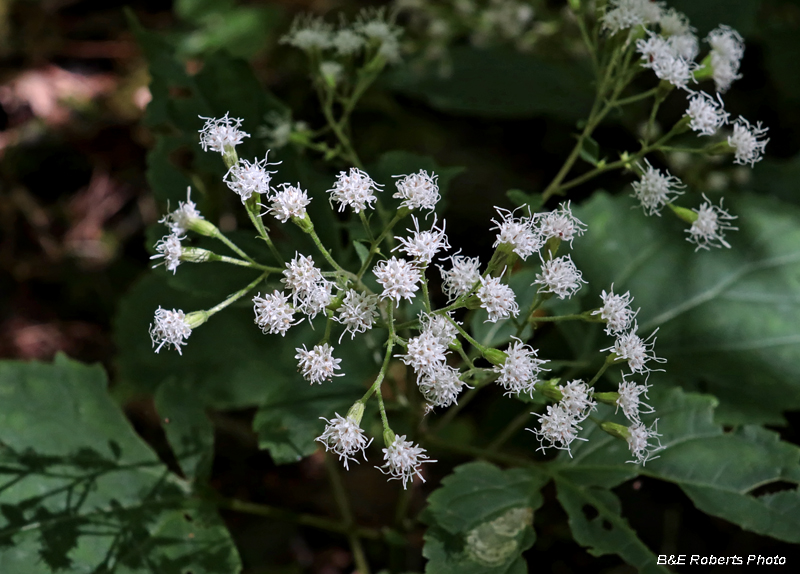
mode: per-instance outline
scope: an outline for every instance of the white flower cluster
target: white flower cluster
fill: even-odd
[[[630,328],[631,324],[638,312],[638,310],[634,312],[630,306],[634,298],[627,292],[623,295],[614,294],[612,285],[611,290],[607,293],[603,290],[601,296],[604,305],[600,308],[592,311],[592,315],[599,315],[602,320],[606,322],[606,327],[605,331],[608,335],[615,336],[625,332]]]
[[[507,357],[503,364],[494,366],[493,371],[499,375],[497,382],[506,389],[506,395],[517,395],[524,393],[532,396],[533,392],[538,381],[539,373],[545,369],[540,365],[548,362],[537,358],[537,351],[528,345],[517,339],[515,343],[509,345],[505,352]]]
[[[634,191],[633,197],[639,200],[644,211],[648,215],[659,215],[662,208],[684,192],[681,190],[685,187],[679,179],[668,172],[653,168],[649,161],[645,160],[648,169],[642,170],[640,181],[632,183]]]
[[[320,417],[328,423],[323,433],[315,439],[324,445],[327,451],[331,451],[339,456],[339,460],[343,462],[345,468],[349,470],[349,461],[359,462],[353,457],[360,451],[366,460],[366,451],[373,439],[368,440],[358,423],[349,417],[342,417],[336,412],[333,421]]]
[[[239,144],[250,135],[238,129],[241,125],[242,119],[230,118],[227,113],[220,119],[200,117],[206,121],[204,126],[200,131],[200,144],[204,151],[212,151],[224,154],[230,149],[234,149]]]
[[[313,319],[318,313],[322,312],[331,303],[334,284],[323,277],[321,270],[314,265],[313,257],[296,253],[295,257],[286,265],[281,282],[292,292],[292,303],[295,308]]]
[[[277,164],[270,164],[265,156],[264,160],[251,162],[247,160],[241,159],[229,169],[224,179],[225,182],[230,189],[239,195],[243,203],[249,199],[253,194],[269,194],[270,190],[271,176],[277,172],[267,170],[268,166]]]
[[[400,179],[394,183],[398,191],[392,197],[403,200],[400,205],[410,210],[420,210],[425,209],[432,213],[440,199],[438,183],[438,177],[434,174],[429,175],[426,170],[420,170],[420,172],[403,176],[393,176]]]
[[[697,218],[686,231],[689,235],[688,241],[697,245],[696,250],[703,249],[707,250],[711,247],[731,247],[724,237],[724,231],[738,230],[728,222],[736,218],[722,208],[722,199],[719,206],[713,205],[704,194],[704,203],[697,209],[692,210],[697,214]]]
[[[641,65],[652,70],[659,79],[667,81],[676,87],[686,89],[690,81],[694,81],[693,73],[699,66],[693,61],[697,54],[696,45],[696,39],[690,31],[685,34],[666,37],[648,30],[647,39],[638,39],[636,45],[641,57]]]
[[[328,343],[314,346],[309,352],[304,344],[301,348],[296,348],[297,355],[294,357],[299,361],[298,368],[301,372],[302,376],[312,384],[331,380],[335,376],[344,376],[344,373],[335,373],[334,371],[340,369],[339,364],[342,360],[333,357],[332,353],[333,349]]]
[[[441,229],[436,227],[436,216],[430,230],[420,232],[418,220],[412,215],[415,231],[410,238],[396,237],[400,244],[394,250],[400,249],[405,252],[407,256],[412,258],[419,267],[426,267],[432,262],[433,258],[439,251],[451,249],[445,231],[445,222],[443,221]]]
[[[387,474],[391,476],[390,480],[396,479],[402,480],[404,489],[406,489],[408,482],[412,481],[415,475],[425,482],[420,470],[421,464],[425,463],[438,462],[434,460],[430,460],[423,449],[406,440],[406,435],[401,436],[396,436],[393,442],[388,447],[383,449],[385,464],[381,467],[375,467]]]
[[[186,320],[186,316],[182,310],[171,310],[164,309],[159,306],[154,315],[154,322],[150,328],[150,335],[152,344],[155,348],[156,353],[160,352],[162,347],[173,348],[180,354],[182,354],[181,347],[186,344],[185,341],[191,334],[192,328]]]
[[[577,436],[581,428],[580,423],[588,417],[592,410],[596,410],[596,401],[592,398],[593,390],[580,380],[575,380],[558,388],[562,397],[556,405],[548,405],[545,415],[538,414],[540,429],[532,430],[540,442],[540,451],[550,447],[568,451],[571,457],[571,443],[575,440],[586,440]]]
[[[301,321],[293,321],[295,311],[288,300],[288,296],[278,290],[274,290],[272,294],[267,294],[263,297],[259,294],[253,298],[255,317],[255,324],[259,326],[264,334],[279,334],[284,336],[290,327],[297,324]]]
[[[329,190],[331,206],[335,200],[339,205],[340,213],[347,206],[351,207],[356,214],[371,207],[377,200],[374,191],[380,191],[381,186],[375,183],[369,175],[357,168],[352,168],[347,172],[343,171],[339,173],[333,188]]]
[[[353,24],[344,23],[337,29],[319,18],[308,15],[301,16],[295,20],[289,33],[282,38],[280,42],[290,45],[310,54],[322,54],[326,57],[348,59],[363,53],[367,59],[379,54],[387,63],[396,63],[400,61],[400,44],[399,40],[402,30],[387,17],[385,10],[363,10]],[[340,66],[339,62],[330,62]]]
[[[608,30],[611,34],[640,25],[645,25],[658,23],[662,17],[663,13],[662,4],[659,2],[654,2],[650,0],[609,0],[607,10],[603,17],[603,28]]]

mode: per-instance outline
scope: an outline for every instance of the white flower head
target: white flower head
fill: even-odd
[[[447,270],[440,266],[439,269],[443,280],[442,287],[443,292],[448,296],[448,300],[452,302],[459,297],[470,292],[473,287],[480,281],[480,261],[478,257],[472,258],[460,255],[454,255],[449,258],[452,264],[451,268]]]
[[[586,419],[593,410],[596,410],[596,402],[592,397],[594,389],[588,386],[580,380],[574,380],[564,385],[559,385],[559,391],[563,394],[560,403],[573,417],[576,422],[580,422]]]
[[[163,263],[168,271],[175,273],[177,268],[181,262],[182,249],[181,240],[186,238],[173,233],[165,236],[156,243],[155,248],[158,253],[150,257],[151,261],[153,259],[164,258],[163,262],[156,264],[156,266]]]
[[[230,189],[239,195],[243,203],[247,200],[254,194],[262,194],[269,193],[270,189],[271,175],[275,174],[275,171],[268,171],[267,167],[273,165],[279,165],[275,163],[268,163],[266,155],[264,160],[252,162],[241,159],[229,169],[224,178],[225,182]]]
[[[204,218],[196,208],[196,204],[191,199],[191,187],[187,187],[187,202],[179,201],[178,208],[162,217],[158,222],[168,226],[172,234],[180,236],[187,232],[190,226],[194,220],[203,220]]]
[[[254,323],[259,326],[264,334],[279,334],[283,337],[291,326],[295,325],[302,321],[293,321],[295,311],[289,303],[286,295],[275,289],[272,294],[267,294],[262,297],[260,293],[253,298],[255,318]]]
[[[457,402],[457,397],[466,385],[460,378],[459,370],[446,365],[428,372],[420,373],[417,382],[420,390],[427,403],[435,407],[447,407]]]
[[[653,361],[657,363],[663,363],[667,360],[657,357],[653,351],[657,329],[646,339],[640,338],[636,333],[638,326],[634,321],[634,325],[628,333],[619,334],[613,346],[602,351],[611,351],[617,356],[617,360],[626,360],[632,373],[648,373],[652,370],[647,365],[648,361]]]
[[[419,336],[408,339],[406,355],[398,355],[404,364],[410,366],[418,373],[432,374],[437,370],[445,367],[447,359],[446,358],[447,348],[439,339],[435,334],[429,331],[423,331]]]
[[[382,186],[376,183],[363,171],[357,168],[350,168],[349,172],[342,171],[339,174],[333,188],[329,190],[331,203],[335,201],[340,204],[338,211],[343,211],[346,205],[350,206],[356,213],[366,210],[368,206],[371,208],[373,203],[378,200],[374,192],[379,191]]]
[[[364,9],[359,15],[354,28],[362,35],[378,47],[378,53],[389,63],[397,63],[400,59],[400,50],[399,37],[402,33],[402,29],[395,25],[391,18],[387,18],[385,10]]]
[[[743,38],[737,31],[726,25],[721,25],[709,33],[705,40],[711,47],[711,64],[717,92],[726,92],[732,82],[742,77],[738,72],[745,48]]]
[[[382,472],[391,476],[390,480],[397,479],[402,480],[404,489],[407,487],[407,483],[413,480],[414,476],[418,476],[424,482],[426,482],[420,471],[422,463],[427,463],[438,462],[435,460],[430,460],[425,452],[421,447],[413,445],[412,441],[406,441],[406,435],[396,436],[391,445],[387,448],[382,449],[385,463],[382,467],[376,467]]]
[[[339,364],[342,360],[334,358],[332,354],[333,348],[327,343],[314,346],[310,351],[306,349],[305,345],[301,348],[296,348],[297,354],[294,358],[298,360],[298,369],[304,378],[312,384],[331,380],[335,376],[343,376],[343,373],[335,373],[334,371],[340,369]]]
[[[399,249],[406,253],[407,256],[414,259],[414,261],[424,267],[430,264],[436,254],[442,249],[446,250],[450,248],[447,237],[445,232],[446,222],[442,222],[443,224],[441,228],[436,228],[436,215],[430,230],[424,231],[419,231],[419,223],[415,216],[411,215],[416,230],[409,238],[395,237],[400,243],[393,251]]]
[[[343,64],[333,61],[328,60],[321,63],[319,67],[319,74],[328,82],[330,82],[334,85],[338,84],[344,70]]]
[[[392,197],[403,200],[400,205],[409,209],[409,210],[422,209],[432,212],[435,208],[440,198],[438,183],[438,176],[433,173],[429,175],[426,170],[420,170],[418,173],[406,175],[397,175],[392,177],[402,178],[395,182],[397,191]]]
[[[342,28],[335,33],[331,41],[331,45],[336,51],[337,55],[346,57],[356,54],[364,47],[365,39],[350,28]]]
[[[378,303],[379,299],[377,295],[365,293],[361,293],[350,288],[346,293],[341,305],[338,309],[334,320],[345,326],[345,330],[342,335],[347,332],[351,332],[351,340],[358,333],[363,333],[372,328],[378,316]]]
[[[372,269],[377,281],[383,288],[381,299],[393,299],[398,305],[403,297],[410,302],[419,288],[418,284],[421,280],[421,272],[411,262],[394,256],[390,259],[381,261]]]
[[[574,237],[579,237],[586,231],[586,225],[583,223],[572,214],[570,202],[559,204],[559,208],[548,213],[538,214],[537,221],[538,230],[544,242],[551,238],[557,238],[564,242],[569,242],[571,247]]]
[[[186,316],[182,310],[171,310],[164,309],[159,306],[154,315],[154,322],[151,324],[149,332],[152,345],[155,349],[156,353],[160,352],[162,347],[173,348],[182,355],[181,347],[186,344],[185,340],[191,335],[192,328],[186,320]]]
[[[285,223],[289,219],[293,217],[300,219],[304,219],[306,215],[306,207],[311,201],[308,197],[306,191],[301,189],[299,185],[295,186],[286,183],[282,183],[271,199],[271,206],[266,210],[280,221]]]
[[[604,305],[600,308],[592,311],[592,315],[599,315],[606,323],[605,333],[613,336],[626,331],[630,328],[631,323],[638,313],[638,310],[634,312],[630,306],[633,299],[629,291],[622,295],[613,293],[613,284],[611,290],[607,293],[603,290],[601,296]]]
[[[720,127],[728,123],[729,115],[724,109],[724,105],[719,93],[716,100],[704,92],[697,92],[692,94],[686,114],[691,118],[690,125],[691,129],[701,134],[710,136],[715,134]]]
[[[539,251],[544,243],[544,238],[533,228],[533,217],[515,217],[513,212],[497,207],[495,208],[502,217],[501,221],[491,220],[497,225],[493,229],[499,230],[493,248],[503,244],[512,246],[514,251],[521,259],[526,260],[530,255]]]
[[[694,54],[681,42],[672,38],[667,38],[649,31],[647,39],[639,39],[636,43],[637,49],[641,54],[642,66],[653,70],[658,78],[669,82],[677,87],[686,89],[689,82],[694,80],[693,73],[697,66],[692,59],[685,57]]]
[[[342,417],[336,412],[333,421],[320,417],[321,420],[325,420],[327,424],[323,433],[315,439],[325,446],[326,451],[332,451],[339,456],[339,460],[343,462],[345,468],[349,470],[349,461],[358,462],[355,457],[360,451],[366,461],[366,454],[365,450],[371,443],[373,439],[368,440],[363,431],[356,422],[348,417]]]
[[[566,450],[571,456],[571,443],[575,440],[587,440],[578,438],[578,433],[581,429],[573,414],[563,404],[559,403],[555,405],[548,405],[546,415],[537,414],[540,424],[540,429],[536,430],[527,429],[535,433],[540,442],[539,450],[553,447],[561,450]]]
[[[511,316],[516,317],[519,313],[519,307],[516,301],[514,291],[507,285],[502,283],[500,277],[491,277],[487,278],[479,277],[481,285],[477,292],[477,296],[481,302],[481,307],[487,310],[488,314],[488,318],[485,322],[496,322],[502,319],[506,319]]]
[[[699,39],[692,33],[690,32],[685,34],[673,35],[668,38],[668,41],[674,53],[675,54],[687,62],[692,63],[699,53]],[[697,68],[692,67],[693,70]]]
[[[734,163],[742,165],[749,164],[752,168],[755,163],[761,160],[769,139],[760,139],[766,135],[768,128],[762,128],[760,121],[754,126],[749,123],[745,118],[740,117],[733,123],[733,133],[728,138],[728,144],[735,149],[735,156]]]
[[[227,113],[221,118],[209,118],[198,116],[206,121],[204,126],[200,131],[200,145],[205,152],[209,150],[224,154],[227,148],[234,148],[243,141],[244,137],[250,137],[250,135],[240,130],[242,120],[237,118],[229,118]]]
[[[541,273],[536,275],[536,279],[532,285],[536,284],[540,285],[538,292],[543,293],[551,292],[557,295],[560,299],[569,298],[577,292],[587,282],[582,279],[582,274],[577,268],[569,255],[566,255],[546,261],[542,260],[542,266]]]
[[[696,30],[690,24],[689,20],[683,13],[679,12],[673,8],[670,8],[662,12],[659,22],[662,34],[669,36],[682,35],[694,32]]]
[[[647,398],[648,385],[641,385],[624,380],[619,384],[618,391],[619,396],[616,402],[617,406],[617,410],[621,407],[625,416],[632,422],[640,423],[640,414],[649,414],[654,412],[654,408],[647,404],[640,401],[640,394]],[[649,410],[642,410],[643,407]]]
[[[660,451],[664,448],[660,443],[659,438],[661,435],[657,433],[657,418],[653,423],[649,429],[643,423],[637,422],[627,429],[629,434],[627,441],[629,448],[635,460],[627,461],[632,463],[644,465],[648,461],[658,457],[651,456],[656,452]],[[655,439],[655,444],[651,443],[651,439]]]
[[[497,382],[506,389],[506,395],[518,395],[523,392],[532,396],[536,384],[541,371],[547,371],[541,365],[548,362],[537,358],[537,351],[528,345],[524,344],[517,338],[506,350],[507,357],[503,364],[494,366],[493,371],[499,375]]]
[[[421,312],[419,316],[420,330],[432,333],[443,346],[448,347],[456,340],[458,331],[450,316],[450,311],[446,314],[429,313]]]
[[[659,215],[662,208],[673,201],[678,196],[684,193],[681,191],[685,186],[678,178],[670,174],[667,170],[663,172],[655,168],[645,159],[647,168],[642,171],[639,181],[631,183],[635,194],[631,196],[638,199],[646,215]]]
[[[265,124],[259,127],[257,131],[257,136],[265,139],[267,146],[271,149],[278,149],[284,147],[291,141],[293,134],[305,132],[309,131],[308,125],[302,121],[293,121],[290,111],[284,112],[273,110],[266,114],[264,118]]]
[[[315,267],[312,257],[298,254],[287,264],[283,272],[284,278],[280,281],[291,290],[293,298],[293,304],[296,309],[312,318],[330,304],[332,299],[332,289],[334,284],[323,277],[321,270]]]
[[[708,250],[711,247],[722,247],[731,248],[730,244],[725,239],[725,231],[738,230],[728,222],[738,217],[731,215],[722,208],[722,198],[719,206],[713,205],[704,194],[705,202],[697,209],[692,209],[697,214],[697,218],[686,231],[689,235],[688,241],[697,245],[696,250],[704,249]]]
[[[309,15],[301,15],[296,18],[293,23],[290,32],[281,38],[280,43],[287,44],[307,52],[324,50],[328,48],[332,45],[333,37],[331,25],[325,22],[320,18]]]
[[[609,0],[608,5],[608,9],[602,18],[603,22],[603,28],[608,30],[613,35],[620,31],[640,25],[645,25],[658,22],[662,16],[662,3],[648,0]]]

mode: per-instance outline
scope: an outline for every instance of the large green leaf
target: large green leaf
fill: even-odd
[[[535,535],[531,527],[533,514],[543,502],[540,490],[548,480],[547,476],[530,469],[503,470],[486,462],[474,462],[458,466],[453,474],[444,479],[441,487],[430,495],[423,519],[430,526],[425,536],[424,556],[429,560],[425,572],[440,574],[458,573],[475,574],[523,574],[528,570],[520,554],[535,543]]]
[[[800,516],[796,511],[800,502],[800,492],[796,487],[758,496],[757,489],[770,485],[780,488],[782,483],[800,484],[800,448],[780,441],[778,435],[755,426],[746,426],[727,433],[713,419],[717,401],[712,397],[686,393],[679,388],[663,392],[653,388],[650,401],[656,409],[661,443],[665,448],[642,468],[625,463],[631,457],[624,442],[604,433],[593,424],[584,436],[588,441],[573,445],[573,459],[562,455],[553,465],[560,496],[563,489],[566,507],[572,503],[577,511],[570,513],[574,533],[579,542],[592,544],[598,553],[617,552],[633,564],[642,567],[644,563],[625,556],[622,550],[637,545],[627,545],[620,533],[612,537],[617,525],[607,515],[618,515],[618,503],[609,498],[592,504],[590,498],[628,478],[639,474],[675,483],[682,488],[700,510],[735,523],[745,529],[789,542],[800,542]],[[594,507],[600,515],[593,522],[581,514],[583,506],[577,504],[578,498]],[[602,520],[608,520],[616,527],[603,533]],[[600,418],[612,416],[612,410],[604,407],[599,414]]]
[[[192,497],[188,485],[170,472],[135,433],[106,392],[106,377],[101,367],[88,367],[59,356],[53,364],[0,362],[0,528],[0,571],[19,574],[67,571],[76,573],[117,572],[127,574],[157,572],[170,574],[205,573],[232,574],[240,570],[240,561],[226,530],[210,510]]]
[[[611,197],[600,192],[576,212],[588,226],[587,238],[574,244],[573,258],[590,284],[584,289],[589,306],[600,305],[599,292],[614,283],[616,292],[630,291],[641,310],[638,319],[641,333],[648,334],[659,327],[655,352],[667,360],[664,373],[655,373],[650,381],[678,384],[715,395],[721,400],[717,416],[726,421],[782,423],[781,411],[800,408],[800,300],[797,295],[800,282],[800,211],[795,207],[770,199],[748,195],[732,198],[724,204],[737,216],[738,230],[727,234],[733,248],[696,252],[686,240],[683,227],[674,217],[645,217],[628,197]],[[597,348],[612,344],[598,339]]]
[[[451,50],[452,74],[442,78],[434,65],[421,70],[412,64],[401,67],[387,75],[386,81],[391,88],[401,93],[421,99],[438,109],[454,113],[493,117],[514,118],[548,115],[571,121],[586,117],[594,97],[591,70],[573,62],[553,62],[507,48],[477,49],[461,45]]]

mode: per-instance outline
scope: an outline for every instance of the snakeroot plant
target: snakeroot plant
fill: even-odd
[[[147,122],[156,139],[147,170],[162,211],[148,231],[151,266],[121,305],[116,321],[118,398],[149,396],[147,416],[161,424],[159,459],[132,431],[107,395],[99,372],[59,357],[53,366],[10,365],[0,388],[0,452],[8,482],[1,485],[3,527],[17,546],[0,544],[0,563],[19,573],[31,547],[54,573],[78,564],[85,572],[241,572],[243,563],[216,509],[262,517],[289,548],[301,568],[311,568],[304,528],[328,532],[325,544],[347,546],[336,568],[359,572],[522,573],[569,533],[592,556],[612,555],[643,572],[667,572],[656,538],[675,516],[623,511],[676,492],[702,512],[785,542],[800,542],[800,449],[762,425],[782,425],[784,410],[800,409],[797,296],[799,225],[795,209],[735,190],[768,151],[768,127],[733,97],[744,72],[745,39],[724,20],[704,30],[666,2],[646,0],[571,0],[564,4],[515,0],[401,1],[354,15],[300,15],[275,42],[288,73],[270,77],[286,101],[264,90],[245,63],[218,55],[184,65],[162,39],[133,23],[154,80]],[[439,127],[414,105],[458,114],[513,117],[503,73],[523,82],[529,64],[538,75],[519,105],[568,121],[573,134],[525,134],[554,148],[541,158],[519,146],[515,161],[538,166],[526,189],[506,189],[498,156],[460,168]],[[239,453],[225,441],[247,444],[247,486],[218,480],[219,468]],[[64,414],[50,430],[62,436],[50,453],[32,449],[45,408]],[[575,66],[565,84],[542,59],[550,50]],[[245,566],[255,572],[285,567],[264,560]],[[390,135],[372,129],[385,113]],[[415,152],[438,148],[440,161]]]

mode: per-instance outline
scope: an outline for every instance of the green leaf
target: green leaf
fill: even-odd
[[[535,535],[531,527],[533,514],[543,502],[540,490],[548,480],[547,476],[530,469],[503,470],[486,462],[474,462],[459,466],[429,498],[423,519],[430,527],[426,533],[423,554],[429,560],[425,572],[440,574],[458,573],[477,574],[522,574],[528,570],[520,554],[534,543]]]
[[[584,138],[579,153],[581,158],[588,163],[594,166],[597,166],[599,162],[599,144],[590,136]]]
[[[106,377],[101,367],[88,367],[59,356],[53,364],[0,362],[0,466],[2,497],[0,508],[0,571],[18,574],[45,573],[61,570],[78,573],[103,572],[187,574],[232,574],[240,571],[241,565],[231,539],[213,511],[192,498],[187,484],[170,472],[138,436],[106,393]]]
[[[413,64],[402,66],[387,74],[385,81],[393,90],[425,101],[434,108],[452,113],[505,118],[516,118],[549,115],[572,122],[586,116],[593,102],[592,77],[590,70],[576,63],[549,61],[508,48],[477,49],[461,45],[451,50],[452,74],[442,78],[433,64],[421,70]]]
[[[575,212],[588,226],[587,235],[575,241],[573,258],[589,283],[582,294],[589,307],[600,303],[599,292],[614,284],[616,292],[630,291],[641,310],[638,316],[640,332],[646,335],[659,328],[655,353],[667,359],[664,373],[654,373],[651,381],[662,384],[679,382],[686,387],[712,393],[721,400],[717,417],[732,423],[783,423],[782,411],[800,408],[800,305],[796,294],[800,281],[800,213],[797,208],[768,198],[745,195],[727,198],[725,205],[737,217],[738,230],[726,234],[733,248],[696,252],[685,239],[684,224],[667,214],[662,218],[644,216],[630,198],[597,194]],[[695,203],[688,198],[683,203]]]
[[[360,262],[363,264],[366,260],[369,255],[369,250],[362,242],[358,241],[354,241],[353,244],[357,254]]]
[[[753,492],[761,487],[783,483],[800,484],[800,447],[780,441],[777,434],[755,426],[746,426],[727,433],[713,420],[717,401],[712,397],[686,393],[679,389],[659,392],[655,387],[651,392],[651,403],[656,409],[661,443],[665,448],[642,468],[624,463],[631,458],[625,443],[602,432],[594,424],[583,436],[589,440],[574,445],[572,459],[561,456],[553,466],[557,473],[556,484],[565,483],[566,497],[573,497],[567,502],[580,511],[577,500],[581,497],[587,501],[591,492],[599,492],[599,486],[610,488],[638,473],[677,484],[703,512],[731,521],[745,529],[789,542],[800,542],[800,516],[796,511],[800,501],[800,491],[795,488],[758,496]],[[599,530],[596,524],[586,535],[587,543],[597,545],[598,551],[619,553],[634,565],[641,565],[622,554],[622,538],[613,539]],[[589,529],[589,520],[572,513],[579,529]],[[601,418],[612,416],[612,409],[605,407],[597,415]],[[579,498],[575,489],[583,491]]]

